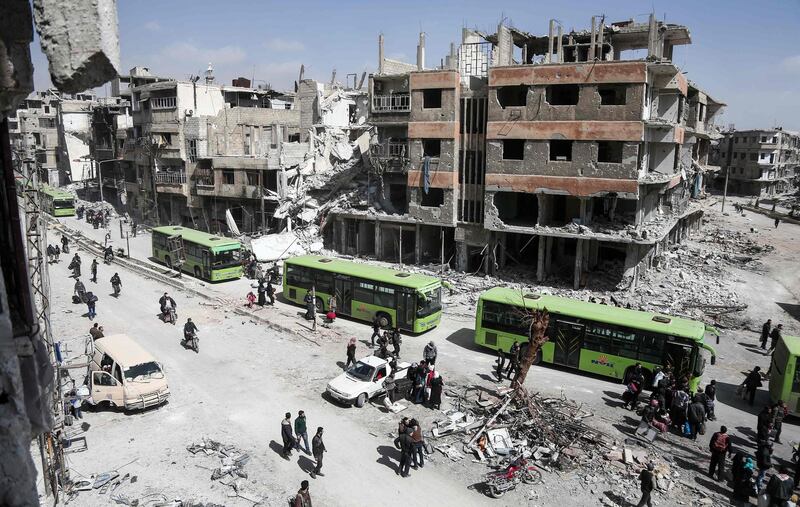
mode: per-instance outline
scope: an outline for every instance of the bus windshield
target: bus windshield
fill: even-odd
[[[73,207],[73,201],[71,200],[55,200],[53,204],[55,208],[68,208]]]
[[[240,250],[230,250],[229,251],[217,252],[213,254],[212,266],[215,268],[220,268],[237,266],[241,264],[240,257]]]
[[[441,287],[437,287],[426,292],[417,292],[417,317],[425,317],[441,310]]]

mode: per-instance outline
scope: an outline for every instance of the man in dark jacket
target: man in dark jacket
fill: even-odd
[[[292,507],[312,507],[311,499],[309,491],[309,483],[306,479],[301,482],[301,487],[294,498],[292,503]]]
[[[654,467],[654,463],[648,463],[646,469],[641,470],[639,477],[642,495],[637,507],[643,507],[646,505],[652,507],[651,494],[655,486]]]
[[[782,429],[782,422],[788,413],[788,408],[785,402],[779,400],[772,408],[772,418],[771,423],[772,427],[775,431],[774,442],[781,443],[780,437]]]
[[[770,333],[770,340],[771,338],[770,348],[768,349],[768,353],[775,350],[778,343],[782,337],[782,324],[778,324]]]
[[[269,304],[274,307],[275,301],[275,295],[276,291],[272,284],[272,283],[271,279],[267,281],[266,290],[266,294],[270,301]]]
[[[506,376],[510,381],[512,377],[512,373],[514,373],[519,366],[520,362],[520,345],[518,341],[515,341],[512,345],[509,351],[509,362],[508,366],[506,370]]]
[[[727,454],[731,452],[731,443],[729,435],[727,433],[727,427],[723,425],[718,432],[715,432],[712,436],[709,443],[709,449],[711,453],[711,457],[709,469],[709,475],[713,480],[715,471],[717,472],[717,479],[721,481],[725,480],[724,471],[725,461]]]
[[[756,453],[756,462],[758,470],[758,475],[756,481],[757,490],[760,491],[763,487],[763,481],[766,474],[772,465],[771,459],[772,451],[772,444],[768,442],[759,442],[759,443]]]
[[[317,431],[312,440],[312,453],[316,462],[316,467],[310,474],[313,479],[318,475],[325,476],[321,472],[323,461],[323,454],[326,450],[324,443],[322,439],[323,431],[323,427],[318,427]]]
[[[258,300],[257,304],[262,307],[266,304],[266,289],[263,278],[258,281],[257,293],[258,295]]]
[[[705,404],[701,401],[693,401],[688,408],[688,420],[690,424],[691,432],[690,438],[693,440],[697,440],[697,435],[700,429],[701,424],[703,424],[705,420]]]
[[[791,497],[793,492],[793,480],[789,475],[789,469],[785,466],[781,466],[778,474],[772,476],[769,481],[766,488],[766,492],[770,497],[770,506],[780,507],[784,506]]]
[[[772,414],[772,407],[766,405],[758,415],[757,424],[757,441],[767,441],[771,432]]]
[[[410,464],[411,464],[413,448],[413,441],[411,437],[414,429],[407,427],[404,433],[394,440],[394,444],[396,448],[400,449],[401,453],[399,464],[398,472],[403,477],[408,477]]]
[[[706,403],[708,419],[712,421],[716,420],[715,414],[714,410],[715,410],[716,384],[716,380],[711,380],[709,384],[705,387]]]
[[[287,412],[284,419],[281,424],[281,433],[283,444],[283,448],[282,457],[288,460],[291,455],[291,451],[295,446],[296,442],[292,431],[291,414]]]
[[[298,450],[303,449],[306,454],[310,453],[307,431],[306,417],[303,410],[300,410],[294,422],[294,432],[296,440],[296,447]],[[300,447],[301,439],[304,444],[304,448]]]
[[[97,283],[97,273],[98,263],[96,258],[94,258],[92,263],[90,267],[91,271],[91,281],[95,283]]]
[[[766,349],[766,344],[770,334],[771,330],[771,319],[769,319],[762,325],[761,338],[761,349]]]
[[[377,316],[375,316],[372,323],[373,331],[371,338],[371,347],[375,347],[375,339],[381,337],[381,331],[380,318]]]
[[[749,404],[752,406],[754,403],[755,394],[757,389],[762,386],[762,383],[760,371],[760,367],[756,365],[748,375],[743,383],[744,386],[748,395]]]
[[[391,335],[391,341],[393,348],[393,353],[396,359],[400,359],[400,351],[402,340],[401,335],[399,331],[399,328],[395,327]]]

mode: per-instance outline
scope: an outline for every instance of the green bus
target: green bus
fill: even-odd
[[[243,271],[240,254],[241,244],[238,240],[226,238],[181,226],[165,226],[152,228],[152,255],[157,261],[162,262],[172,269],[179,264],[181,270],[198,278],[214,282],[241,278]]]
[[[786,403],[790,412],[795,415],[800,415],[800,338],[792,336],[783,336],[779,341],[772,356],[769,378],[769,391],[772,403],[782,400]]]
[[[441,280],[435,277],[360,263],[314,255],[305,255],[284,260],[283,296],[290,301],[302,304],[306,295],[314,286],[317,299],[316,308],[327,312],[329,297],[335,293],[337,301],[337,314],[371,322],[377,317],[383,328],[394,327],[415,333],[420,333],[436,327],[440,322],[442,310],[441,301]]]
[[[647,386],[656,366],[670,365],[678,378],[688,372],[692,389],[696,389],[704,370],[706,361],[703,349],[711,353],[711,364],[715,363],[715,351],[703,342],[706,332],[718,335],[717,331],[700,322],[681,318],[581,301],[562,297],[526,293],[508,288],[496,287],[482,293],[478,302],[475,327],[475,344],[508,352],[514,341],[528,342],[527,310],[546,309],[549,313],[548,340],[536,356],[535,363],[550,363],[627,381],[628,373],[637,362],[643,366]]]
[[[47,185],[42,185],[40,191],[41,205],[43,210],[55,217],[70,216],[75,216],[74,196],[70,193]]]

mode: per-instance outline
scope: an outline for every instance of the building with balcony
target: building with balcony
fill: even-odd
[[[436,69],[425,69],[424,34],[419,41],[416,66],[383,57],[383,37],[379,38],[379,71],[369,77],[369,124],[376,127],[369,155],[373,173],[380,178],[383,192],[371,211],[339,210],[334,215],[337,225],[326,230],[326,243],[344,253],[371,256],[400,263],[445,262],[462,271],[494,273],[510,265],[534,270],[539,280],[567,273],[576,288],[586,285],[595,272],[617,271],[618,277],[634,284],[665,245],[683,239],[698,223],[702,213],[689,199],[703,195],[707,173],[715,172],[708,159],[711,142],[718,136],[712,122],[724,105],[690,82],[672,62],[674,48],[692,43],[688,27],[660,22],[652,16],[645,24],[631,21],[607,24],[604,19],[592,18],[592,30],[566,32],[553,20],[547,35],[535,35],[501,25],[494,35],[463,29],[462,39]],[[633,50],[643,54],[641,60],[627,57]]]
[[[20,106],[17,110],[9,114],[9,134],[12,147],[18,157],[34,160],[39,170],[39,177],[41,181],[52,186],[59,186],[62,181],[59,171],[59,166],[62,156],[59,141],[59,120],[58,111],[61,94],[53,89],[45,92],[32,92]]]
[[[795,190],[795,178],[800,169],[800,133],[776,129],[738,130],[726,132],[719,146],[719,164],[725,169],[719,173],[716,185],[721,189],[727,176],[727,193],[761,197]]]

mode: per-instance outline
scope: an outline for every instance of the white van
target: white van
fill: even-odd
[[[123,407],[127,410],[143,409],[165,403],[170,393],[166,377],[162,365],[151,355],[124,333],[101,338],[94,341],[94,352],[90,366],[90,390],[92,403]]]

